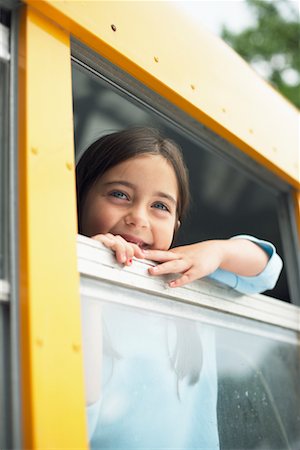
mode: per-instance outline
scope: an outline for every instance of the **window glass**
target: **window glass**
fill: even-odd
[[[75,64],[73,64],[73,92],[76,156],[78,160],[83,151],[97,138],[105,134],[131,126],[148,126],[157,127],[181,145],[190,174],[192,199],[191,209],[186,222],[182,224],[176,244],[192,243],[201,240],[219,238],[227,238],[239,234],[249,234],[273,242],[279,254],[283,256],[278,219],[278,204],[276,195],[256,182],[243,171],[239,170],[232,164],[190,139],[176,127],[151,110],[137,103],[107,82]],[[286,277],[284,269],[274,291],[265,293],[284,300],[289,300],[289,294]]]
[[[170,449],[231,449],[298,450],[300,441],[300,407],[298,345],[296,333],[245,319],[237,318],[190,305],[119,287],[105,284],[85,278],[82,296],[83,339],[86,367],[87,397],[89,405],[87,409],[91,448]]]

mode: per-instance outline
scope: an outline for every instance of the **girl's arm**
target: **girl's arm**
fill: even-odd
[[[246,239],[256,243],[258,245],[267,253],[269,259],[267,264],[263,271],[257,275],[252,277],[238,275],[234,273],[219,269],[212,273],[209,277],[225,284],[244,294],[249,294],[260,293],[274,288],[276,284],[282,268],[283,263],[280,257],[276,252],[274,245],[269,242],[265,241],[247,235],[245,236],[237,236],[231,239]]]
[[[202,277],[209,276],[233,287],[241,292],[248,293],[261,292],[274,286],[277,280],[282,266],[282,262],[277,254],[273,245],[249,236],[237,236],[236,238],[225,240],[211,240],[185,246],[174,248],[167,252],[161,251],[149,250],[145,252],[145,257],[161,263],[160,265],[150,268],[148,272],[152,275],[158,275],[176,273],[181,273],[180,277],[169,282],[170,287],[179,287],[191,282]],[[271,262],[272,258],[272,267],[266,270]]]

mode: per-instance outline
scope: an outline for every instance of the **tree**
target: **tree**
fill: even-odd
[[[273,1],[265,0],[245,0],[251,9],[256,22],[254,26],[250,26],[239,33],[232,32],[224,25],[221,34],[222,38],[231,46],[278,90],[295,105],[300,109],[300,31],[299,12],[296,7],[290,1],[284,0],[277,0]]]

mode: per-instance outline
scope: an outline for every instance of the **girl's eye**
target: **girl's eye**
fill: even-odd
[[[163,203],[159,202],[155,202],[157,203],[154,203],[153,207],[160,210],[164,211],[168,211],[169,213],[169,208]]]
[[[121,200],[125,199],[124,200],[128,199],[128,196],[124,193],[120,191],[114,191],[109,194],[109,195],[118,199],[123,199]]]

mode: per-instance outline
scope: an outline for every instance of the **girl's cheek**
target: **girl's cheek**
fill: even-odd
[[[169,250],[173,241],[175,232],[173,222],[172,222],[168,224],[168,225],[164,230],[160,229],[159,232],[163,245],[164,249],[163,247],[162,250]]]

